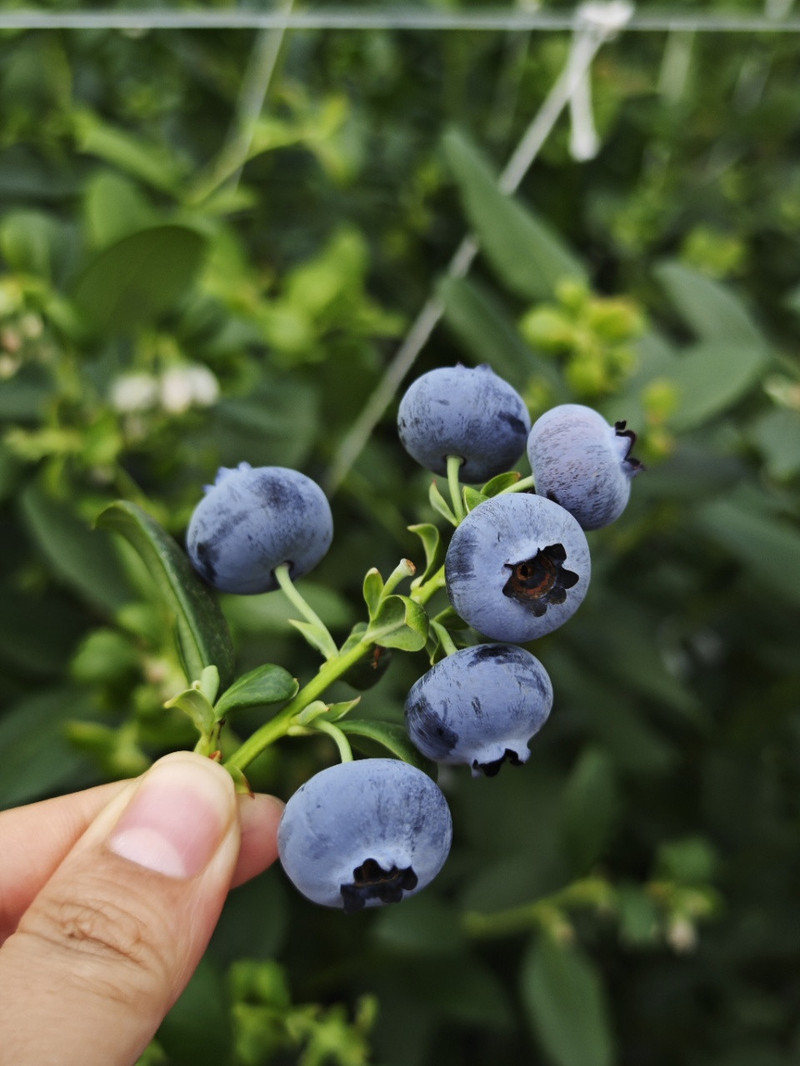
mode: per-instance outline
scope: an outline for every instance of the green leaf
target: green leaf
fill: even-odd
[[[517,471],[510,471],[496,475],[481,487],[481,493],[486,497],[492,497],[505,492],[512,488],[521,480],[522,475]]]
[[[156,213],[135,183],[118,173],[104,170],[93,176],[87,187],[85,199],[85,213],[93,247],[105,247],[127,235],[154,225],[158,220]]]
[[[725,341],[744,347],[751,346],[763,351],[768,347],[766,340],[742,301],[728,288],[677,261],[663,261],[655,267],[654,273],[685,322],[701,340],[711,342]]]
[[[470,280],[445,276],[438,284],[437,291],[445,309],[445,322],[451,327],[463,346],[478,363],[488,363],[501,376],[516,388],[522,388],[536,372],[547,374],[548,379],[555,377],[552,366],[538,361],[532,350],[525,342],[515,324],[496,298],[484,287]]]
[[[93,713],[89,694],[63,687],[46,690],[22,700],[6,710],[0,718],[0,808],[16,806],[73,787],[85,787],[92,782],[86,779],[91,775],[89,761],[69,743],[66,736],[66,724],[71,717],[83,718]]]
[[[549,935],[541,935],[532,944],[523,962],[521,972],[521,993],[534,1033],[557,1066],[612,1066],[614,1051],[608,1012],[601,980],[593,963],[578,946],[559,943]]]
[[[219,966],[210,954],[205,954],[181,995],[163,1021],[157,1033],[158,1043],[168,1055],[171,1066],[215,1066],[230,1062],[233,1048],[233,1036],[227,984]]]
[[[90,327],[99,334],[116,334],[128,332],[136,326],[153,322],[161,315],[175,308],[186,292],[200,265],[205,251],[205,240],[198,232],[185,226],[175,225],[159,225],[125,236],[98,253],[79,276],[73,291],[74,301]]]
[[[413,589],[426,581],[433,573],[439,569],[443,562],[445,553],[440,533],[437,527],[430,523],[423,523],[409,526],[409,531],[415,533],[422,542],[425,558],[425,566],[422,572],[416,576],[412,584]]]
[[[363,583],[363,596],[368,609],[370,618],[374,617],[379,605],[384,586],[383,578],[377,569],[373,567],[366,573]]]
[[[450,129],[444,137],[445,153],[459,187],[467,216],[480,241],[481,247],[498,275],[513,292],[526,299],[543,299],[553,296],[558,282],[567,277],[586,280],[586,273],[582,264],[551,230],[535,214],[501,191],[490,166],[471,141],[457,129]]]
[[[392,595],[383,599],[378,613],[368,626],[366,636],[368,640],[383,647],[401,649],[407,651],[418,651],[425,647],[428,631],[428,615],[422,606],[406,596]]]
[[[348,717],[337,722],[338,728],[348,736],[354,738],[353,745],[370,757],[376,755],[376,746],[395,757],[417,767],[435,779],[437,775],[436,764],[422,756],[412,744],[404,727],[396,723],[374,720],[353,719]],[[359,741],[366,742],[359,745]]]
[[[678,390],[678,408],[669,421],[671,429],[686,430],[704,424],[739,400],[759,380],[767,361],[767,354],[762,346],[717,340],[705,342],[691,348],[676,363],[671,380]]]
[[[289,619],[289,624],[301,633],[305,641],[326,659],[334,658],[338,650],[329,632],[323,623],[293,619]]]
[[[201,735],[206,737],[213,727],[215,722],[214,708],[204,694],[195,688],[188,688],[163,704],[168,709],[175,707],[187,714]]]
[[[464,504],[468,513],[480,504],[487,501],[488,497],[484,493],[469,486],[464,486],[462,490]]]
[[[194,572],[187,557],[172,537],[150,516],[135,504],[128,501],[117,501],[102,511],[97,519],[97,524],[126,538],[137,551],[154,581],[164,603],[176,619],[178,648],[188,682],[199,679],[205,667],[215,665],[219,671],[221,683],[228,686],[233,673],[234,653],[228,628],[219,606]]]
[[[754,490],[714,500],[697,509],[694,518],[698,528],[732,554],[740,563],[742,571],[754,595],[763,601],[770,594],[800,605],[800,584],[791,577],[797,573],[800,556],[800,534],[773,509],[767,496]]]
[[[237,679],[222,695],[215,706],[217,720],[238,709],[282,703],[292,698],[299,690],[299,683],[287,670],[280,666],[271,664],[263,664]]]
[[[429,490],[429,501],[433,509],[455,527],[458,523],[450,505],[443,496],[438,486],[438,483],[434,480],[431,484]]]
[[[125,578],[122,563],[115,546],[105,532],[94,529],[77,514],[71,503],[53,499],[37,483],[31,483],[21,493],[20,500],[25,523],[57,577],[80,594],[82,598],[108,614],[113,614],[133,597],[132,591]]]
[[[602,856],[620,811],[618,790],[612,761],[602,749],[588,747],[583,752],[571,773],[563,795],[562,818],[565,845],[576,874],[582,874]]]
[[[767,412],[751,425],[748,434],[763,455],[770,475],[779,480],[790,478],[800,470],[800,411],[784,408],[777,408]]]
[[[177,192],[185,177],[185,169],[177,153],[167,147],[134,135],[116,126],[107,125],[98,117],[87,110],[74,115],[79,151],[96,156],[145,182],[161,192]]]

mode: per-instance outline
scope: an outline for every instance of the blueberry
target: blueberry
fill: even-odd
[[[401,399],[398,414],[398,433],[404,448],[420,465],[440,475],[447,474],[447,457],[453,454],[464,459],[459,472],[460,481],[468,483],[483,482],[513,466],[523,452],[530,427],[530,417],[524,402],[517,392],[485,364],[472,368],[459,365],[431,370],[414,381]]]
[[[320,487],[308,477],[294,470],[278,467],[253,468],[243,462],[236,469],[220,468],[213,486],[207,486],[206,494],[195,509],[187,530],[187,549],[193,566],[208,583],[222,591],[240,594],[257,594],[278,588],[273,572],[280,563],[288,563],[293,580],[310,571],[326,553],[332,541],[333,527],[330,505]]]
[[[473,509],[455,530],[445,558],[445,574],[448,596],[455,611],[479,633],[496,640],[521,643],[543,636],[564,624],[581,604],[589,585],[591,566],[587,539],[577,520],[562,507],[540,495],[510,493],[490,498]]]
[[[426,773],[398,759],[371,758],[334,765],[310,777],[288,800],[278,831],[278,852],[285,872],[300,892],[315,903],[351,912],[398,901],[421,890],[437,875],[446,860],[452,840],[452,820],[445,796]]]
[[[535,422],[529,435],[527,449],[537,492],[558,503],[573,514],[584,530],[594,530],[610,524],[623,512],[629,500],[632,477],[642,468],[641,463],[630,455],[636,436],[622,421],[611,426],[596,410],[577,404],[565,404],[550,409]]]
[[[462,648],[438,662],[412,686],[405,704],[406,723],[410,738],[422,754],[439,762],[471,765],[474,776],[496,774],[505,760],[516,766],[526,762],[530,754],[528,743],[548,718],[552,706],[553,692],[551,681],[540,661],[528,651],[515,645],[499,643]]]

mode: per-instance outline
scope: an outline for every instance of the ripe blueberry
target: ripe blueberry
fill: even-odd
[[[445,558],[445,574],[448,596],[455,611],[478,632],[494,640],[523,643],[548,634],[568,620],[583,600],[589,585],[591,566],[587,539],[577,520],[562,507],[540,495],[510,493],[490,498],[473,509],[455,530]]]
[[[251,468],[246,462],[234,469],[220,468],[213,486],[206,487],[206,494],[194,510],[187,532],[187,550],[193,566],[209,584],[222,591],[240,594],[254,594],[270,591],[278,587],[273,572],[280,563],[288,563],[293,580],[310,571],[326,553],[332,541],[333,527],[330,505],[320,487],[308,477],[294,470],[278,467]]]
[[[629,500],[632,477],[643,467],[630,453],[637,436],[625,427],[625,421],[611,426],[597,411],[579,404],[563,404],[548,410],[534,423],[528,439],[527,449],[537,492],[558,503],[573,514],[584,530],[594,530],[610,524],[623,512]]]
[[[351,912],[398,901],[421,890],[437,875],[446,860],[452,840],[452,820],[445,796],[426,773],[398,759],[370,758],[334,765],[314,775],[289,798],[279,826],[278,849],[283,869],[300,892],[315,903]]]
[[[406,723],[410,738],[421,753],[439,762],[469,764],[474,775],[494,776],[506,760],[515,766],[526,762],[530,754],[528,743],[548,718],[552,706],[553,692],[551,681],[541,662],[528,651],[515,645],[499,643],[462,648],[438,662],[412,686],[405,704]]]
[[[463,459],[459,473],[460,481],[468,483],[482,482],[509,469],[523,452],[530,427],[530,417],[524,402],[517,392],[486,365],[470,368],[459,365],[431,370],[414,381],[401,399],[398,414],[398,433],[404,448],[420,465],[440,475],[447,475],[447,456],[454,455]]]

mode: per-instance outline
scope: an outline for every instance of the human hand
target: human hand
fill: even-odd
[[[277,858],[276,833],[283,805],[270,796],[236,797],[231,776],[215,762],[187,751],[165,756],[137,780],[114,783],[0,813],[0,1062],[23,1066],[128,1066],[135,1063],[197,966],[211,936],[228,890],[262,871]]]

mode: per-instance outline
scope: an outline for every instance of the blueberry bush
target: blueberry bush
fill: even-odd
[[[565,113],[514,197],[499,190],[498,175],[567,60],[570,34],[481,32],[0,30],[0,805],[9,806],[137,773],[175,747],[219,753],[239,782],[288,800],[280,864],[231,895],[205,960],[143,1058],[142,1066],[301,1064],[420,1066],[521,1061],[553,1066],[790,1066],[800,1055],[796,1002],[800,689],[796,647],[800,546],[800,382],[796,346],[800,291],[795,39],[789,34],[621,33],[601,50],[591,71],[598,154],[577,162]],[[242,587],[242,553],[220,566],[226,533],[199,528],[198,507],[213,520],[291,491],[315,511],[302,561],[285,558],[295,515],[276,519],[261,585]],[[455,429],[474,440],[481,414],[498,418],[489,469],[460,471],[453,438],[432,464],[404,399],[433,373],[466,405]],[[319,788],[341,836],[323,870],[312,869],[292,827]],[[403,339],[431,295],[443,318],[399,382],[391,376]],[[609,478],[585,515],[570,495],[584,470],[587,441]],[[447,268],[465,232],[480,248],[468,274]],[[490,554],[502,526],[514,547],[470,568],[470,552]],[[500,691],[503,711],[489,735],[476,724]],[[488,389],[457,384],[492,374],[514,414]],[[493,629],[494,617],[523,618],[533,629]],[[376,406],[389,371],[390,399]]]

